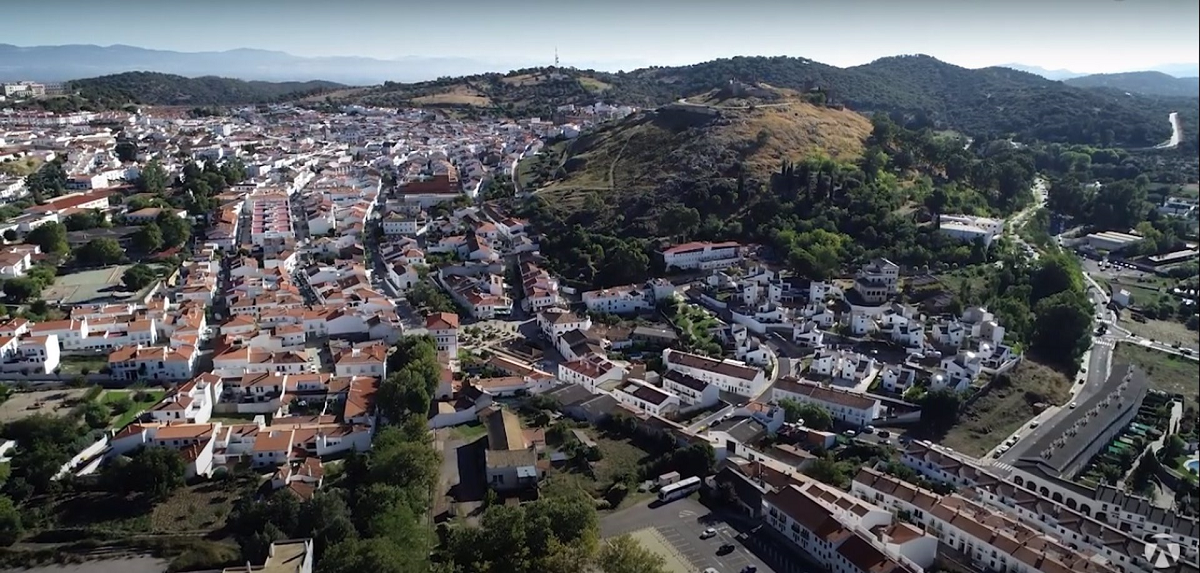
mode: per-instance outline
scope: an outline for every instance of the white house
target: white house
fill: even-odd
[[[681,402],[680,397],[672,393],[650,385],[641,380],[631,379],[618,385],[612,392],[612,396],[620,402],[656,416],[663,417],[679,409]]]
[[[458,344],[459,318],[457,314],[444,312],[430,314],[426,320],[426,329],[435,342],[437,351],[446,353],[452,357],[457,357]]]
[[[335,372],[336,376],[370,376],[380,378],[386,376],[386,366],[388,346],[381,342],[376,341],[365,344],[345,348],[334,354]]]
[[[585,387],[593,393],[601,393],[600,385],[610,381],[619,380],[624,376],[626,370],[604,357],[592,355],[578,360],[560,363],[558,370],[558,379],[569,384],[578,384]]]
[[[719,400],[719,388],[676,370],[668,370],[662,376],[662,384],[664,389],[679,396],[682,402],[682,408],[705,408],[715,405]]]

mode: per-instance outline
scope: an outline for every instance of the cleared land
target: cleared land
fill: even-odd
[[[1174,321],[1148,319],[1144,322],[1140,322],[1132,318],[1132,314],[1127,310],[1122,310],[1120,325],[1136,335],[1168,344],[1179,343],[1183,347],[1195,349],[1200,348],[1200,333],[1188,329],[1184,324]]]
[[[1200,385],[1198,385],[1198,376],[1200,369],[1196,362],[1171,354],[1154,350],[1130,343],[1119,343],[1114,351],[1113,362],[1130,363],[1143,369],[1148,375],[1150,388],[1173,394],[1182,394],[1185,398],[1185,402],[1195,408],[1200,397]]]
[[[1046,366],[1025,359],[1005,376],[999,377],[969,406],[961,413],[958,423],[940,440],[941,444],[972,456],[980,456],[991,450],[1014,431],[1041,411],[1040,405],[1060,404],[1066,401],[1070,394],[1071,383],[1066,376]]]
[[[591,77],[584,76],[579,78],[579,82],[582,87],[590,92],[597,93],[605,91],[611,88],[611,85],[607,83]]]
[[[137,293],[127,293],[121,285],[122,273],[133,265],[121,265],[111,267],[68,274],[57,277],[54,283],[41,294],[46,301],[61,301],[61,304],[72,305],[99,302],[114,302],[128,299]]]
[[[21,419],[36,414],[48,414],[59,416],[67,414],[76,401],[87,393],[87,389],[65,389],[61,390],[33,391],[29,392],[14,392],[0,407],[0,423],[6,423]]]
[[[99,374],[101,368],[107,367],[107,356],[73,355],[65,355],[61,357],[60,367],[63,374]]]
[[[463,106],[488,107],[492,105],[491,100],[484,94],[467,86],[454,86],[447,91],[440,93],[417,97],[411,100],[415,105],[446,106]]]

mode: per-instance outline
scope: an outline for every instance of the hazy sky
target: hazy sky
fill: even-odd
[[[304,56],[353,55],[387,58],[410,56],[447,56],[509,62],[550,64],[557,45],[564,65],[610,63],[623,67],[652,64],[677,65],[736,55],[792,55],[841,66],[860,64],[888,55],[923,53],[970,68],[1013,62],[1083,72],[1124,71],[1168,63],[1196,62],[1200,51],[1200,2],[1193,0],[459,0],[428,1],[388,0],[8,0],[0,26],[0,42],[22,45],[71,44],[121,44],[186,51],[222,50],[243,47],[280,50]]]

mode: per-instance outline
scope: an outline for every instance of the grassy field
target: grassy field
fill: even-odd
[[[958,424],[940,440],[941,444],[971,456],[980,456],[992,449],[1018,428],[1041,411],[1037,404],[1060,404],[1068,400],[1071,383],[1066,376],[1050,368],[1026,359],[1005,376],[995,381],[984,393],[962,412]]]
[[[1148,319],[1144,322],[1133,320],[1130,311],[1122,310],[1120,325],[1138,336],[1170,344],[1178,342],[1184,347],[1195,349],[1200,348],[1200,333],[1187,329],[1185,325],[1180,322]]]
[[[103,492],[81,492],[52,499],[44,508],[48,521],[44,529],[62,528],[84,528],[107,531],[116,534],[204,534],[221,529],[236,500],[258,484],[257,478],[245,478],[239,481],[210,481],[181,487],[162,502],[154,503],[138,498],[127,498]]]
[[[21,159],[0,163],[0,173],[11,175],[17,177],[24,177],[37,171],[43,162],[42,159],[34,157],[27,157]]]
[[[612,87],[609,84],[591,77],[583,76],[579,78],[579,82],[582,87],[588,91],[594,93],[598,93],[606,91]]]
[[[119,429],[129,424],[138,413],[152,406],[162,399],[165,393],[161,390],[113,390],[105,393],[101,398],[101,403],[109,407],[123,396],[128,396],[134,400],[133,407],[121,414],[112,421],[111,427]],[[139,401],[135,398],[140,395],[143,399]]]
[[[66,355],[61,357],[60,367],[63,374],[75,375],[75,374],[98,374],[102,368],[106,367],[108,363],[107,356],[88,356]]]
[[[1170,354],[1150,349],[1132,343],[1119,343],[1113,354],[1113,363],[1130,363],[1145,370],[1149,378],[1151,388],[1174,394],[1183,394],[1187,403],[1195,406],[1200,392],[1197,382],[1198,367],[1196,362]]]
[[[414,98],[412,102],[418,105],[445,105],[464,106],[487,107],[491,106],[491,100],[485,95],[467,86],[454,86],[445,92]]]
[[[473,441],[477,438],[486,434],[487,430],[483,424],[477,421],[453,427],[449,429],[455,438],[466,442]]]

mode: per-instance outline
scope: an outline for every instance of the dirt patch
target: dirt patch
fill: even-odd
[[[1042,411],[1044,405],[1062,404],[1070,394],[1071,381],[1064,375],[1048,367],[1026,359],[1011,371],[995,381],[969,406],[961,414],[958,423],[940,440],[941,444],[971,456],[978,456],[988,452],[1029,420]]]
[[[21,392],[14,392],[0,407],[0,423],[7,423],[37,414],[48,414],[56,416],[62,416],[68,413],[78,399],[85,395],[88,389],[70,389],[68,390],[56,390]]]

